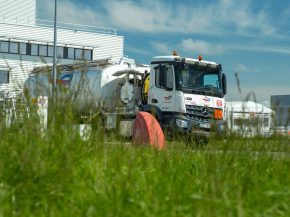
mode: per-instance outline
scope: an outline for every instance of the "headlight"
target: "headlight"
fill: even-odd
[[[179,127],[183,128],[187,128],[188,126],[188,121],[179,119],[176,119],[176,125]]]

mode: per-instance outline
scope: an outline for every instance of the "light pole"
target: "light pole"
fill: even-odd
[[[55,0],[55,4],[54,19],[54,44],[53,61],[53,76],[52,74],[53,82],[52,94],[53,98],[54,98],[56,86],[56,77],[57,73],[56,64],[57,46],[57,0]]]
[[[53,125],[55,122],[55,116],[54,111],[55,113],[56,94],[56,85],[57,69],[56,65],[57,47],[57,0],[55,0],[54,18],[54,41],[53,58],[53,62],[52,79],[52,93],[51,106],[50,111],[51,109],[51,118]]]

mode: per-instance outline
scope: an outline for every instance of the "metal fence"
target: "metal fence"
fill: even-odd
[[[67,23],[63,22],[58,22],[57,24],[59,29],[64,29],[78,31],[92,32],[95,33],[104,34],[117,35],[117,30],[116,28],[112,28],[97,26],[95,26],[80,24]],[[6,23],[22,25],[35,26],[39,26],[53,28],[54,24],[54,21],[38,19],[19,19],[16,17],[13,19],[8,19],[4,17],[3,16],[1,20],[0,18],[0,23]]]

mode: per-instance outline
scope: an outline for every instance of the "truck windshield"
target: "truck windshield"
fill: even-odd
[[[186,64],[185,66],[177,66],[175,67],[176,77],[176,89],[185,92],[187,92],[199,94],[205,94],[215,96],[222,96],[222,88],[220,76],[220,72],[218,69],[214,69],[206,67],[198,67],[194,65],[190,65]]]

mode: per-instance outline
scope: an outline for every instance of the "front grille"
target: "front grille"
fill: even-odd
[[[191,119],[201,122],[207,122],[212,119],[213,119],[214,113],[214,109],[206,106],[187,105],[186,105],[186,116]]]

